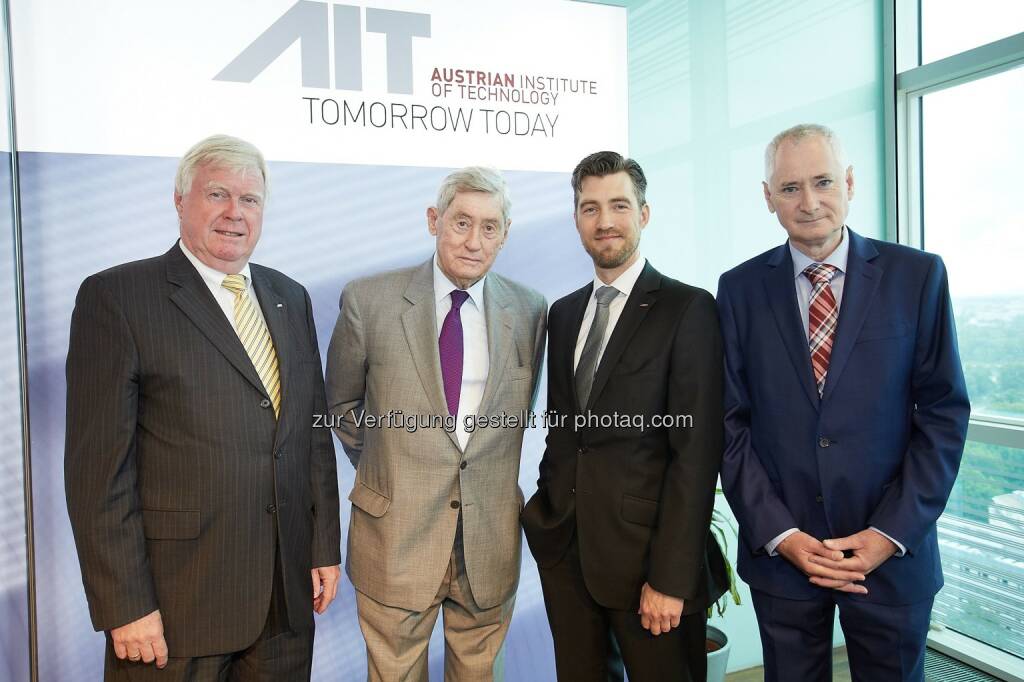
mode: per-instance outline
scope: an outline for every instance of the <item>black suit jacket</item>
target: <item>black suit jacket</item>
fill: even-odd
[[[549,429],[536,492],[521,516],[530,547],[540,567],[557,565],[576,533],[585,583],[593,598],[607,608],[636,610],[644,581],[660,592],[687,600],[684,613],[695,613],[720,595],[725,584],[721,553],[708,532],[723,441],[722,410],[723,375],[722,348],[715,303],[711,294],[661,275],[648,262],[630,295],[601,358],[587,407],[578,405],[575,391],[573,361],[576,342],[593,285],[589,285],[553,303],[549,318],[548,411]],[[688,426],[668,428],[654,424],[652,417],[689,415],[693,422]],[[586,419],[588,411],[593,418],[629,418],[631,424],[586,424],[577,429],[577,419]],[[718,575],[713,584],[709,563]],[[642,428],[632,421],[642,417]]]
[[[88,277],[80,287],[72,319],[67,367],[67,413],[65,467],[67,501],[94,628],[107,631],[160,609],[171,656],[193,657],[242,650],[257,639],[266,622],[274,572],[275,547],[279,546],[289,623],[294,630],[312,624],[310,568],[340,563],[339,505],[334,450],[329,429],[312,429],[314,413],[325,413],[324,387],[310,300],[303,287],[277,271],[251,264],[252,281],[278,355],[283,390],[279,420],[242,344],[195,268],[176,244],[163,256],[122,265]]]

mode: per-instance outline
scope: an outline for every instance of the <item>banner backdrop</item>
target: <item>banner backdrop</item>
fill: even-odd
[[[449,169],[478,163],[504,169],[512,191],[512,231],[494,269],[542,291],[550,302],[589,281],[593,271],[573,229],[569,172],[578,160],[594,150],[626,148],[625,10],[558,0],[503,3],[412,0],[355,5],[299,0],[177,0],[173,2],[11,0],[21,171],[41,681],[100,680],[104,640],[90,625],[63,495],[64,371],[70,316],[78,286],[87,275],[122,262],[157,255],[172,245],[178,232],[171,197],[176,160],[191,144],[216,131],[238,135],[258,145],[270,161],[271,193],[255,261],[281,270],[307,285],[313,300],[321,348],[327,349],[343,284],[355,277],[425,261],[434,251],[424,214]],[[553,680],[552,653],[536,568],[524,546],[522,579],[505,655],[508,680]],[[317,623],[314,680],[357,680],[365,677],[365,658],[351,587],[345,580],[338,600]],[[520,481],[527,498],[534,490],[544,433],[538,429],[526,434]],[[339,485],[343,498],[351,489],[354,474],[339,446]],[[440,680],[443,643],[438,629],[431,644],[431,674]]]

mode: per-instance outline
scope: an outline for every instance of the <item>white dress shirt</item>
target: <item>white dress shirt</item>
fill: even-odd
[[[607,324],[595,365],[595,368],[599,367],[604,351],[623,310],[627,300],[646,264],[646,260],[638,254],[637,260],[615,280],[607,285],[595,275],[592,293],[588,301],[584,316],[578,336],[574,354],[574,371],[578,364],[597,310],[596,291],[603,286],[611,286],[617,290],[618,294],[609,304],[609,312]]]
[[[463,331],[463,372],[455,434],[462,449],[465,450],[470,434],[465,430],[464,420],[467,415],[477,415],[488,375],[489,362],[484,304],[484,290],[485,276],[466,290],[469,296],[459,310]],[[451,292],[459,287],[450,281],[441,270],[435,253],[433,261],[433,278],[437,331],[439,336],[446,317],[452,306]]]
[[[837,311],[841,308],[843,292],[848,261],[849,247],[848,230],[844,224],[840,243],[832,253],[822,261],[815,261],[795,247],[790,240],[788,245],[792,258],[797,300],[805,338],[809,339],[809,307],[813,286],[810,280],[802,274],[807,267],[815,263],[828,264],[836,267],[837,271],[831,280],[829,285],[836,300]],[[764,546],[769,556],[775,556],[778,545],[786,538],[797,532],[798,528],[792,528],[781,533]],[[897,547],[896,556],[904,556],[906,547],[875,527],[870,528],[892,541]]]
[[[182,251],[198,272],[225,315],[230,324],[237,334],[234,310],[235,293],[222,286],[224,280],[227,275],[201,262],[179,239],[179,245]],[[252,281],[249,264],[247,262],[239,273],[245,277],[247,292],[252,301],[256,303],[254,308],[261,320],[265,321]]]

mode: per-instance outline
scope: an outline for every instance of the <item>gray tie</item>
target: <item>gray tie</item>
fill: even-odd
[[[610,286],[603,286],[596,290],[596,308],[595,315],[575,372],[575,384],[581,410],[586,408],[599,362],[602,343],[607,326],[609,313],[609,304],[619,294],[618,290]]]

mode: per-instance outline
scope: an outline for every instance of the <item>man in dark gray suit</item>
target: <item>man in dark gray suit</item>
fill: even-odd
[[[325,413],[324,386],[310,300],[303,287],[281,273],[247,262],[260,237],[268,171],[261,153],[249,143],[229,136],[214,136],[197,143],[179,163],[174,196],[182,238],[162,256],[121,265],[86,278],[80,289],[72,319],[67,367],[67,431],[65,470],[67,499],[93,624],[107,633],[106,680],[308,680],[313,640],[313,610],[322,613],[334,598],[340,573],[339,505],[334,451],[329,430],[312,428],[314,414]]]

